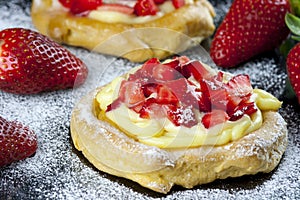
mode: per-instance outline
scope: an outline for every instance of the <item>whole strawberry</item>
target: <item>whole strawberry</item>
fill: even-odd
[[[47,37],[37,32],[28,29],[18,28],[4,29],[0,33],[0,89],[7,92],[22,94],[29,94],[52,90],[64,89],[80,85],[85,81],[88,72],[87,68],[83,62],[63,47]]]
[[[37,137],[35,133],[27,127],[22,125],[20,122],[14,121],[8,121],[0,116],[0,167],[4,166],[16,161],[22,160],[32,155],[36,152],[37,146]]]
[[[300,103],[300,43],[297,44],[297,45],[292,48],[288,54],[286,62],[288,75],[290,82],[295,92],[298,99],[299,105]]]
[[[216,64],[221,67],[233,67],[261,53],[272,50],[280,45],[284,39],[286,39],[289,33],[289,30],[285,24],[284,18],[286,13],[289,11],[289,4],[288,0],[235,0],[220,26],[218,28],[212,42],[210,52],[211,57]]]
[[[290,90],[289,84],[287,84],[287,89],[288,94],[296,94],[299,103],[300,105],[300,42],[299,44],[300,38],[300,17],[293,14],[289,13],[285,15],[285,21],[287,25],[291,31],[291,39],[293,39],[296,43],[293,47],[293,42],[291,48],[286,48],[289,49],[286,60],[286,64],[288,76],[289,80],[290,86],[292,86],[292,93]],[[295,9],[294,1],[291,1],[293,10]],[[297,14],[300,15],[300,13]],[[293,96],[295,95],[290,95]]]

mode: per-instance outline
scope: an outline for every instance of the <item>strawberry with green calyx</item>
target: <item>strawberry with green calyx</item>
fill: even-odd
[[[299,104],[300,102],[300,43],[297,43],[288,53],[286,60],[286,64],[289,81],[287,84],[288,85],[290,84],[298,99]],[[285,18],[286,23],[290,30],[291,30],[292,34],[291,38],[297,41],[300,41],[300,18],[290,13],[288,13]],[[292,90],[287,90],[290,91]]]
[[[272,50],[279,46],[287,37],[289,33],[289,30],[286,25],[284,19],[286,13],[290,11],[290,6],[288,0],[275,0],[271,1],[259,0],[235,0],[232,4],[229,11],[221,24],[218,28],[212,41],[210,52],[211,57],[216,64],[221,67],[234,67],[264,52]]]

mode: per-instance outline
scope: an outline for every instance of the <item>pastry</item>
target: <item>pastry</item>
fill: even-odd
[[[136,1],[116,1],[112,0],[104,1],[99,1],[101,5],[91,10],[81,13],[75,9],[75,11],[67,7],[62,5],[62,2],[71,2],[73,1],[55,0],[32,0],[31,14],[33,23],[40,32],[48,36],[61,43],[82,47],[105,54],[126,58],[134,62],[141,62],[153,57],[161,59],[173,54],[179,53],[193,46],[197,45],[206,38],[212,35],[215,29],[213,18],[215,14],[213,7],[207,0],[188,0],[184,1],[180,0],[183,4],[175,7],[171,0],[163,0],[161,4],[154,5],[158,8],[155,13],[144,16],[140,14],[138,15],[133,6]],[[144,0],[148,2],[153,0]]]
[[[213,69],[200,61],[194,60],[181,56],[161,63],[157,58],[150,59],[141,66],[135,68],[123,76],[115,78],[111,83],[100,87],[84,96],[74,108],[71,117],[71,135],[75,146],[98,169],[113,175],[126,178],[134,181],[145,187],[161,193],[168,193],[173,185],[180,185],[186,188],[191,188],[197,185],[211,182],[217,179],[224,179],[228,177],[235,177],[262,172],[266,173],[270,172],[278,165],[287,145],[287,128],[284,120],[278,111],[282,103],[267,91],[251,87],[249,75],[234,75]]]

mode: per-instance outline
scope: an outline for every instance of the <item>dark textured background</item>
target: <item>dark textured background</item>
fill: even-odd
[[[289,144],[280,164],[272,173],[220,180],[188,190],[177,186],[167,195],[162,195],[144,188],[133,182],[106,174],[95,169],[74,147],[70,138],[69,125],[71,110],[80,97],[96,87],[108,82],[116,76],[123,73],[135,65],[124,60],[93,53],[80,48],[66,47],[87,63],[90,73],[87,81],[81,88],[23,96],[0,92],[0,115],[10,120],[19,120],[31,127],[38,136],[39,148],[34,156],[23,161],[17,162],[6,167],[0,168],[0,199],[300,199],[300,127],[299,108],[295,99],[287,100],[284,94],[286,76],[284,60],[276,51],[264,54],[230,71],[234,73],[248,73],[254,86],[267,90],[284,102],[280,112],[288,123],[289,135]],[[0,29],[11,27],[22,27],[34,29],[30,16],[30,9],[31,1],[12,0],[10,1],[0,1]],[[230,6],[231,1],[211,1],[217,13],[215,24],[219,24]],[[200,56],[196,50],[183,53],[196,58]]]

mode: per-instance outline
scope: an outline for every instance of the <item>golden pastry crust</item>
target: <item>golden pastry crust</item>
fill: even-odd
[[[204,146],[196,148],[176,149],[160,149],[156,147],[142,144],[129,137],[107,122],[100,120],[96,117],[94,103],[95,96],[102,88],[98,88],[81,99],[81,100],[74,108],[71,118],[71,135],[76,148],[83,153],[88,160],[98,169],[107,173],[132,180],[145,187],[161,193],[168,193],[173,185],[180,185],[186,188],[191,188],[194,186],[211,182],[217,179],[224,179],[228,177],[236,177],[248,174],[255,174],[259,172],[263,172],[267,173],[271,171],[278,165],[287,145],[287,129],[285,121],[278,112],[270,111],[262,113],[264,121],[260,129],[249,134],[238,140],[234,141],[222,146]]]
[[[212,35],[215,29],[213,22],[213,18],[215,15],[214,10],[210,3],[206,0],[195,0],[195,3],[191,5],[186,5],[157,19],[142,24],[108,23],[85,17],[77,17],[68,13],[65,9],[58,7],[53,0],[33,0],[31,11],[32,20],[37,29],[42,33],[61,43],[83,47],[97,52],[126,58],[134,62],[141,62],[153,57],[162,59],[175,53],[179,53],[189,48],[198,44],[204,39]]]

